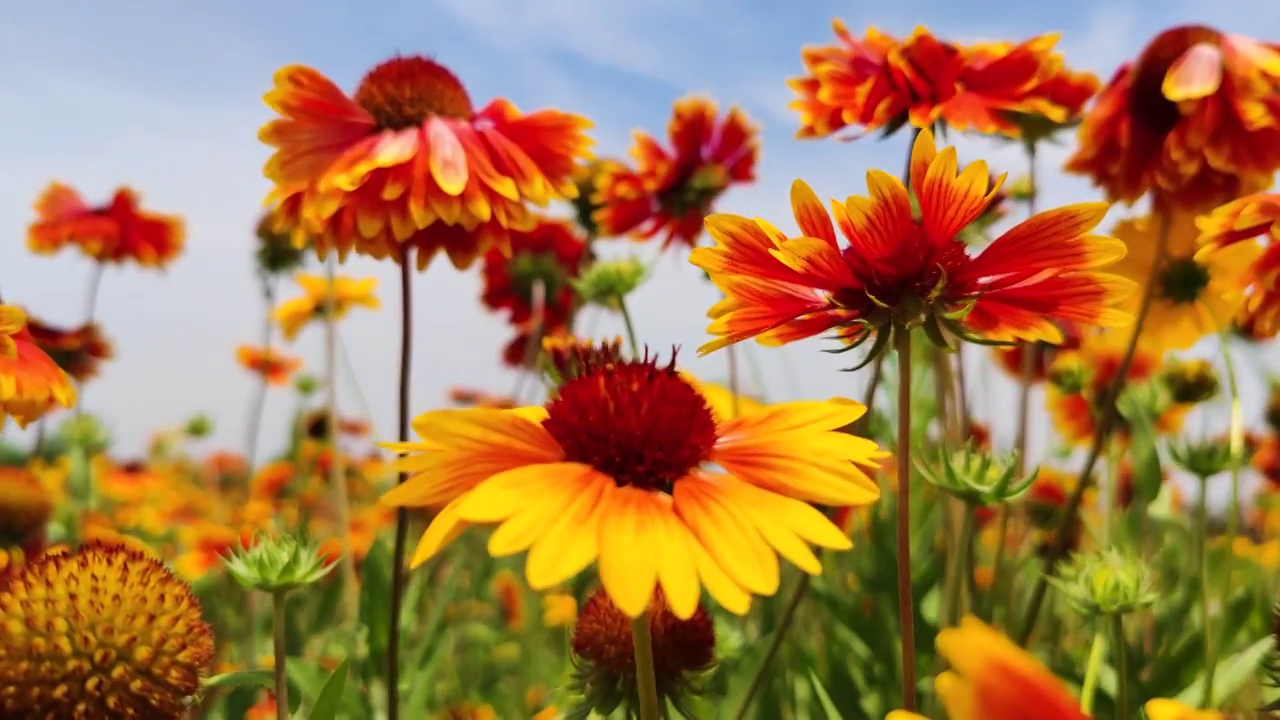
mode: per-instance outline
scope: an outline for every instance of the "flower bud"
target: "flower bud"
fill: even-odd
[[[212,419],[202,413],[193,416],[188,420],[184,427],[184,431],[191,439],[201,439],[207,437],[212,433],[214,426]]]
[[[1237,463],[1237,459],[1233,457],[1230,446],[1225,438],[1202,440],[1198,442],[1188,440],[1171,444],[1169,448],[1170,459],[1179,467],[1202,481],[1229,470]]]
[[[619,260],[599,261],[587,269],[579,279],[571,281],[574,288],[585,303],[599,305],[615,311],[619,311],[625,298],[636,289],[646,278],[648,270],[639,260],[632,258]]]
[[[90,457],[106,450],[111,444],[111,438],[105,427],[94,415],[84,413],[67,419],[60,425],[59,433],[69,446],[77,446],[84,450],[85,455]]]
[[[288,591],[303,586],[313,584],[327,575],[336,565],[313,544],[302,542],[289,535],[274,535],[258,534],[250,546],[237,549],[230,556],[223,559],[229,573],[244,587],[271,593]]]
[[[1175,360],[1168,361],[1161,375],[1161,379],[1169,391],[1172,401],[1179,404],[1196,404],[1207,401],[1216,395],[1220,388],[1220,383],[1213,365],[1205,359],[1187,360]]]
[[[948,454],[943,451],[937,463],[932,466],[922,463],[917,466],[924,478],[933,485],[975,507],[1006,503],[1019,499],[1028,492],[1036,478],[1036,470],[1023,477],[1018,477],[1016,453],[995,454],[975,448],[972,443],[962,449]]]
[[[1073,555],[1069,561],[1061,566],[1057,575],[1050,580],[1064,595],[1072,606],[1085,617],[1125,614],[1150,606],[1158,599],[1159,595],[1155,590],[1149,568],[1139,559],[1113,548],[1104,550]]]
[[[313,394],[319,389],[319,381],[313,375],[307,374],[299,374],[295,380],[295,388],[298,393],[305,397]]]

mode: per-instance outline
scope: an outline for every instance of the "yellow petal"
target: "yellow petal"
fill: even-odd
[[[737,584],[756,594],[770,595],[777,591],[779,580],[779,569],[776,555],[769,548],[754,527],[733,516],[718,500],[715,487],[707,480],[686,478],[676,484],[674,497],[676,512],[720,568]]]
[[[697,568],[689,545],[694,541],[688,530],[674,512],[669,498],[659,498],[659,502],[655,503],[656,514],[655,521],[657,540],[653,548],[658,557],[657,568],[658,578],[673,614],[679,619],[690,619],[697,610],[700,591]]]
[[[631,618],[639,617],[648,607],[657,581],[657,564],[650,542],[654,520],[651,516],[649,491],[628,486],[619,488],[610,493],[609,504],[601,509],[599,572],[602,585],[619,610]]]
[[[459,501],[456,500],[443,508],[432,521],[424,533],[416,548],[410,564],[414,568],[420,566],[432,557],[441,549],[457,537],[468,525],[456,515],[456,508]]]
[[[531,548],[526,563],[526,576],[531,589],[544,590],[569,579],[596,560],[599,550],[599,529],[603,499],[616,488],[612,479],[597,472],[591,472],[578,477],[579,487],[573,491],[574,496],[558,517],[554,518]]]
[[[515,468],[495,475],[478,485],[459,506],[459,515],[470,522],[479,523],[499,522],[513,516],[533,504],[543,502],[548,494],[558,497],[579,486],[583,476],[595,472],[591,467],[577,463],[546,463]]]

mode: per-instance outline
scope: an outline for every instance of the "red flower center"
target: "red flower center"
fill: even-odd
[[[614,479],[617,484],[671,492],[673,483],[707,460],[717,437],[715,420],[703,396],[675,370],[675,358],[664,368],[647,356],[641,361],[601,363],[565,383],[547,408],[549,417],[542,424],[565,452],[567,461],[585,463]]]
[[[843,307],[858,310],[877,325],[886,320],[908,323],[916,322],[935,303],[946,305],[949,299],[963,296],[966,289],[947,284],[948,278],[956,276],[971,261],[962,242],[955,238],[937,246],[923,236],[923,230],[917,225],[912,236],[902,238],[893,251],[884,257],[869,258],[852,246],[842,252],[844,260],[866,283],[864,287],[845,289],[834,293],[834,300]]]
[[[662,591],[658,588],[648,610],[656,679],[661,689],[668,690],[687,672],[697,672],[707,669],[715,659],[715,638],[713,620],[701,605],[689,620],[679,620],[668,608]],[[634,679],[635,663],[630,620],[613,604],[604,592],[597,590],[585,602],[575,625],[571,642],[574,653],[615,679],[624,680]]]
[[[470,118],[473,114],[472,104],[466,89],[456,75],[439,63],[421,56],[393,58],[373,68],[361,82],[354,96],[355,103],[372,115],[382,130],[398,130],[418,126],[431,116],[461,119]]]

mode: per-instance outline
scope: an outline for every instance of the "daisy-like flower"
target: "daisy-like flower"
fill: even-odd
[[[1089,233],[1107,213],[1106,203],[1082,203],[1040,213],[1008,230],[979,253],[970,254],[958,235],[989,206],[1002,178],[992,187],[985,162],[977,161],[958,173],[955,148],[937,151],[931,132],[922,130],[913,146],[909,181],[919,200],[920,218],[915,218],[907,188],[895,177],[875,169],[866,174],[870,198],[853,196],[831,207],[846,244],[839,244],[830,218],[811,189],[797,180],[790,198],[801,235],[789,238],[766,221],[728,215],[711,215],[706,222],[716,246],[694,250],[690,262],[704,270],[727,297],[710,310],[712,341],[699,349],[703,354],[752,337],[764,344],[779,345],[835,329],[851,348],[874,336],[873,355],[887,345],[893,327],[924,325],[935,342],[946,341],[946,333],[998,342],[1063,342],[1062,322],[1111,327],[1129,325],[1132,316],[1113,307],[1136,288],[1130,280],[1097,270],[1124,255],[1124,243]]]
[[[491,246],[505,247],[509,229],[529,229],[534,223],[526,203],[540,205],[576,194],[572,176],[578,159],[587,156],[591,142],[582,132],[592,124],[578,116],[550,109],[523,115],[509,100],[497,99],[477,111],[461,81],[443,65],[422,56],[397,56],[371,69],[350,97],[315,69],[295,64],[279,70],[264,101],[282,116],[263,127],[259,139],[276,149],[264,172],[278,186],[273,202],[299,195],[297,239],[310,241],[321,256],[335,248],[342,258],[353,249],[362,254],[400,259],[407,247],[418,248],[417,267],[424,268],[441,248],[457,268],[464,268]]]
[[[377,283],[377,278],[357,279],[336,275],[332,287],[326,277],[300,273],[294,277],[304,294],[300,297],[284,301],[273,310],[273,318],[279,325],[286,340],[292,341],[304,327],[312,321],[323,318],[330,313],[335,321],[344,318],[352,308],[359,306],[369,309],[379,309],[380,301],[374,293]]]
[[[1087,175],[1114,201],[1133,202],[1150,190],[1159,204],[1200,211],[1269,186],[1280,164],[1280,98],[1274,90],[1280,81],[1280,47],[1239,35],[1226,34],[1204,26],[1179,26],[1156,35],[1135,61],[1120,68],[1080,125],[1078,148],[1065,166],[1070,171]]]
[[[1218,333],[1227,328],[1246,301],[1245,288],[1249,271],[1263,251],[1256,242],[1239,242],[1212,254],[1198,254],[1196,218],[1192,213],[1171,209],[1166,215],[1152,215],[1121,221],[1112,232],[1127,245],[1128,253],[1110,269],[1139,283],[1155,282],[1154,293],[1142,333],[1155,344],[1174,349],[1187,349],[1206,335]],[[1168,222],[1166,252],[1155,278],[1150,278],[1162,222]],[[1119,308],[1136,315],[1141,303],[1140,293],[1126,298]]]
[[[970,615],[963,619],[959,626],[942,630],[936,640],[938,651],[953,669],[936,677],[935,685],[949,720],[1020,720],[1031,716],[1039,720],[1089,720],[1079,706],[1079,702],[1049,669],[998,631]],[[893,711],[885,720],[924,720],[923,716],[903,711]]]
[[[1058,38],[1048,34],[1020,43],[985,43],[966,48],[942,41],[920,26],[904,42],[870,27],[864,39],[855,38],[841,20],[832,24],[839,44],[835,46],[811,47],[801,52],[807,75],[787,82],[800,97],[790,105],[802,115],[799,137],[826,137],[846,127],[861,127],[866,133],[884,129],[888,134],[907,124],[924,129],[942,123],[955,129],[1020,137],[1023,126],[1015,114],[1041,116],[1060,124],[1078,109],[1078,93],[1055,84],[1080,82],[1073,76],[1063,76],[1061,58],[1051,51]]]
[[[264,378],[267,383],[274,385],[283,385],[288,383],[292,373],[302,366],[302,361],[298,358],[287,355],[273,347],[258,347],[247,345],[242,345],[237,348],[237,360],[242,367]]]
[[[173,576],[159,560],[121,546],[88,544],[74,554],[52,553],[31,561],[0,590],[0,650],[0,709],[7,718],[91,718],[118,720],[133,718],[178,719],[187,715],[187,701],[199,692],[201,680],[210,669],[214,655],[214,640],[210,627],[203,621],[200,603],[187,585]]]
[[[56,405],[69,409],[75,404],[77,393],[66,372],[60,368],[48,354],[39,348],[26,325],[26,314],[14,306],[0,304],[0,430],[4,427],[9,416],[13,416],[18,425],[23,428],[48,412]]]
[[[1252,245],[1251,239],[1261,237],[1266,239],[1265,250],[1254,260],[1246,276],[1248,299],[1235,321],[1254,339],[1273,338],[1280,330],[1280,193],[1258,193],[1230,202],[1197,221],[1201,232],[1200,241],[1202,245],[1196,256],[1198,260],[1208,263],[1223,255],[1233,256],[1240,245]]]
[[[182,250],[185,239],[185,227],[180,217],[142,210],[138,193],[127,187],[118,189],[108,204],[96,207],[88,205],[75,190],[66,185],[54,182],[42,192],[35,204],[37,218],[28,229],[28,248],[36,253],[44,255],[56,253],[69,245],[74,245],[86,256],[100,263],[134,262],[141,266],[163,268],[172,262]]]
[[[528,231],[512,231],[510,254],[494,249],[486,253],[483,259],[483,282],[482,303],[491,309],[508,311],[512,323],[523,323],[534,317],[535,287],[540,281],[543,288],[545,320],[563,323],[572,309],[575,296],[570,280],[577,277],[586,249],[585,241],[566,222],[539,217],[534,228]]]
[[[632,235],[641,240],[663,235],[663,250],[676,243],[693,248],[702,232],[702,220],[711,210],[713,204],[731,185],[752,182],[759,151],[758,130],[742,110],[732,106],[721,120],[718,116],[716,104],[706,98],[692,97],[676,101],[668,128],[671,150],[664,149],[656,139],[644,132],[636,131],[631,154],[637,165],[634,169],[618,164],[609,166],[598,181],[598,189],[592,200],[599,205],[592,218],[602,236]]]
[[[832,506],[865,505],[879,498],[879,488],[859,466],[873,466],[884,455],[872,441],[836,431],[865,413],[864,406],[845,400],[778,404],[729,419],[730,409],[716,407],[671,364],[661,365],[654,358],[617,362],[604,347],[601,359],[586,358],[546,406],[512,410],[458,409],[427,412],[412,423],[422,441],[385,445],[404,454],[397,467],[412,476],[382,498],[390,506],[439,508],[413,556],[413,566],[422,565],[470,524],[498,525],[489,543],[490,554],[503,557],[528,550],[526,573],[531,588],[542,591],[570,578],[595,562],[604,588],[621,611],[633,618],[644,612],[659,584],[676,616],[688,619],[696,611],[702,587],[727,610],[742,615],[749,607],[751,594],[772,595],[779,587],[779,554],[811,574],[822,569],[809,545],[838,549],[850,548],[849,539],[809,503]]]
[[[1058,353],[1048,372],[1049,383],[1046,392],[1046,402],[1052,423],[1064,440],[1073,445],[1086,445],[1092,441],[1103,410],[1102,406],[1119,370],[1128,345],[1128,337],[1123,333],[1103,331],[1085,334],[1078,349]],[[1125,386],[1136,386],[1159,378],[1163,348],[1143,338],[1138,344],[1126,375]],[[1156,431],[1163,433],[1177,432],[1192,407],[1190,403],[1171,402],[1160,409],[1155,421]],[[1126,436],[1126,423],[1122,416],[1114,427],[1121,440]]]
[[[62,328],[42,322],[34,317],[27,316],[27,327],[36,345],[72,378],[78,382],[83,383],[97,376],[101,362],[113,358],[113,349],[97,323],[84,324],[74,328]]]

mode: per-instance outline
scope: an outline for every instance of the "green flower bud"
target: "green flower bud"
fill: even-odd
[[[1068,562],[1061,565],[1056,577],[1049,580],[1079,613],[1087,617],[1126,614],[1152,605],[1158,598],[1149,568],[1137,558],[1112,548],[1100,551],[1074,554]]]
[[[213,420],[204,414],[197,414],[189,419],[184,427],[184,431],[191,439],[199,439],[207,437],[212,433],[214,426]]]
[[[631,258],[621,260],[599,261],[590,266],[578,279],[571,281],[574,288],[585,303],[599,305],[615,311],[620,310],[622,301],[640,285],[646,278],[648,270],[639,260]]]
[[[318,547],[308,542],[303,542],[289,535],[274,535],[258,534],[249,547],[242,547],[223,560],[230,574],[244,587],[272,593],[283,592],[315,583],[327,575],[337,564],[327,562],[327,558],[318,552]]]
[[[1202,481],[1229,470],[1244,458],[1233,458],[1229,442],[1224,438],[1196,441],[1189,440],[1169,444],[1169,458],[1179,467]]]
[[[1036,477],[1038,469],[1023,477],[1018,477],[1016,453],[992,454],[969,445],[962,449],[951,453],[941,452],[938,462],[932,465],[918,464],[918,470],[929,483],[975,507],[1012,502],[1020,498],[1028,492]]]
[[[90,457],[106,450],[111,444],[111,438],[104,425],[94,415],[84,413],[64,420],[59,429],[59,433],[68,446],[78,446]]]
[[[1173,402],[1181,404],[1195,404],[1207,401],[1216,395],[1220,388],[1220,383],[1214,367],[1209,361],[1201,359],[1184,361],[1175,359],[1168,362],[1160,377],[1168,390]]]
[[[313,376],[309,374],[299,374],[295,380],[295,389],[300,395],[309,396],[315,393],[319,387],[319,381]]]

